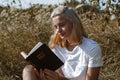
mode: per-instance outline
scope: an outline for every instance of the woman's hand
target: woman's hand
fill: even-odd
[[[47,69],[43,70],[45,71],[40,70],[40,76],[42,79],[43,80],[59,80],[60,76],[59,77],[58,73],[55,72]]]
[[[66,78],[62,75],[63,76],[60,75],[56,72],[46,69],[44,71],[40,69],[40,80],[69,80]]]
[[[46,80],[45,77],[44,72],[41,68],[40,71],[40,77],[39,75],[40,79],[41,80]]]

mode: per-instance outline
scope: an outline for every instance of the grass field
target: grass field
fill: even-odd
[[[20,54],[21,51],[25,51],[27,54],[33,46],[39,41],[43,42],[47,44],[49,40],[49,38],[53,31],[52,30],[52,26],[49,18],[50,16],[50,14],[53,8],[52,6],[46,6],[43,8],[41,8],[43,7],[38,5],[26,10],[16,9],[4,8],[0,8],[0,13],[1,11],[0,18],[0,80],[21,80],[22,70],[27,63],[24,61]],[[120,14],[117,16],[119,17],[114,20],[109,20],[109,15],[104,13],[100,13],[89,10],[81,14],[79,9],[77,12],[81,18],[82,21],[86,32],[89,38],[90,38],[98,42],[100,45],[102,49],[103,58],[102,56],[104,66],[102,67],[100,75],[102,76],[103,80],[120,80],[120,67],[119,69],[120,63],[120,55],[119,57],[120,51]]]

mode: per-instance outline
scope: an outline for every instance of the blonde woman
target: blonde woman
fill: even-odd
[[[101,65],[102,67],[101,51],[100,47],[96,42],[92,40],[87,38],[84,31],[83,26],[79,17],[72,8],[65,6],[58,6],[58,7],[54,9],[51,15],[51,20],[54,27],[54,33],[51,37],[49,44],[49,46],[55,53],[64,63],[63,67],[62,65],[58,70],[54,71],[56,72],[46,69],[44,71],[40,70],[39,74],[35,71],[34,67],[30,65],[25,67],[23,71],[23,80],[98,80],[100,69]]]

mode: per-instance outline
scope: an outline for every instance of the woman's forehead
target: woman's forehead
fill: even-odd
[[[66,20],[66,17],[61,15],[60,15],[53,17],[52,20]]]
[[[67,21],[66,18],[59,16],[55,16],[52,20],[52,22],[54,25],[57,24],[62,23]]]

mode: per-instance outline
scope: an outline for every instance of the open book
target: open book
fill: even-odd
[[[34,46],[36,47],[32,47],[34,48],[28,53],[28,55],[23,52],[21,52],[21,54],[25,60],[31,64],[39,71],[41,69],[45,69],[46,68],[54,71],[63,65],[63,62],[54,54],[55,53],[51,51],[51,50],[47,45],[40,42],[37,42],[39,43]]]

